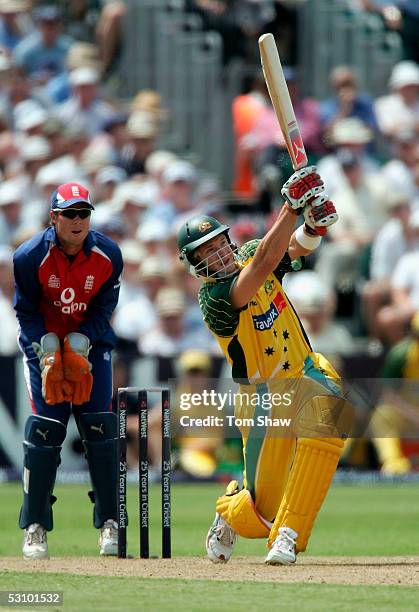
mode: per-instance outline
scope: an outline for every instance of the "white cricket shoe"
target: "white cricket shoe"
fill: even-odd
[[[293,529],[285,527],[279,528],[279,533],[274,542],[265,560],[265,564],[276,565],[289,565],[296,562],[296,539],[298,535]]]
[[[116,522],[112,519],[107,519],[101,529],[99,539],[100,551],[100,555],[111,556],[117,556],[118,552],[118,526]]]
[[[24,558],[29,560],[36,559],[42,559],[49,558],[47,539],[47,533],[44,527],[37,523],[33,523],[27,528],[25,530],[24,540],[22,549]]]
[[[206,542],[206,549],[208,557],[213,563],[225,563],[230,559],[237,536],[235,532],[217,512],[214,521],[207,535]]]

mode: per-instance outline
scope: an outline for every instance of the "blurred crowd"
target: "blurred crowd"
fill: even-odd
[[[129,102],[110,96],[105,86],[117,60],[121,41],[121,22],[125,9],[123,2],[84,1],[47,4],[17,0],[0,0],[0,321],[0,356],[17,354],[11,257],[15,248],[48,224],[49,197],[59,183],[77,181],[90,188],[95,206],[91,225],[120,243],[125,268],[120,297],[113,322],[124,364],[141,355],[175,359],[193,353],[203,367],[190,369],[208,372],[207,359],[221,356],[218,347],[202,321],[196,297],[199,284],[177,260],[176,232],[185,219],[196,213],[210,214],[230,224],[232,239],[239,245],[266,232],[280,206],[280,187],[292,172],[283,140],[261,74],[255,72],[245,93],[236,97],[231,108],[235,142],[235,174],[230,190],[222,189],[217,178],[177,153],[166,149],[161,137],[171,106],[153,90],[142,90]],[[322,101],[301,97],[297,68],[285,67],[286,77],[310,161],[316,164],[341,217],[315,254],[307,259],[304,272],[288,274],[285,287],[304,323],[314,349],[325,353],[338,368],[343,357],[363,346],[385,354],[410,336],[410,324],[419,307],[419,138],[419,65],[412,59],[405,59],[394,66],[384,95],[374,99],[358,88],[356,72],[349,66],[337,66],[330,74],[330,90]],[[234,23],[249,46],[267,25],[289,24],[288,58],[293,63],[292,27],[298,2],[229,2],[196,0],[188,7],[206,16],[209,27],[223,28]],[[227,49],[231,58],[237,52],[246,58],[246,49]],[[371,3],[363,2],[359,8],[375,10]],[[288,17],[281,23],[281,10]]]

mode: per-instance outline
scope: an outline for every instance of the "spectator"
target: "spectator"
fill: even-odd
[[[270,102],[264,78],[262,73],[259,72],[252,77],[248,92],[238,96],[233,101],[232,106],[233,128],[235,139],[235,170],[233,184],[233,191],[239,197],[248,199],[253,198],[258,194],[256,179],[254,174],[252,150],[247,140],[248,136],[252,131],[258,119],[262,114],[265,108],[270,106]]]
[[[126,130],[126,126],[128,115],[123,112],[115,111],[112,115],[104,120],[101,127],[101,132],[99,136],[96,136],[95,141],[99,141],[101,147],[106,148],[109,152],[111,163],[118,166],[120,164],[122,152],[128,143],[128,136]]]
[[[118,213],[126,225],[129,238],[136,239],[139,226],[145,219],[148,211],[154,201],[155,193],[154,185],[148,180],[137,180],[133,179],[121,183],[115,190],[112,206],[108,211],[113,214]]]
[[[394,139],[399,131],[410,130],[417,134],[419,131],[419,67],[414,61],[402,61],[395,65],[390,77],[389,84],[392,93],[378,98],[375,103],[375,109],[379,128],[384,135],[390,139]]]
[[[291,173],[291,164],[287,170],[285,159],[288,159],[285,142],[273,107],[270,103],[262,108],[255,119],[253,127],[249,133],[243,137],[241,142],[253,161],[253,165],[257,172],[259,188],[262,190],[269,172],[269,181],[273,180],[273,175],[276,171],[276,183],[280,184],[281,172],[278,163],[278,158],[285,158],[281,166],[283,174]],[[324,149],[320,137],[321,132],[319,103],[312,99],[300,97],[297,74],[296,69],[285,66],[284,73],[294,110],[301,132],[307,154],[313,159],[313,156],[317,157]]]
[[[196,429],[178,426],[174,431],[175,443],[179,451],[179,467],[187,474],[195,478],[211,478],[215,473],[217,466],[217,451],[223,441],[223,429],[215,426],[205,427],[205,437],[198,437]],[[214,413],[217,406],[209,404],[195,405],[189,410],[184,412],[178,408],[182,394],[197,394],[201,397],[204,390],[208,388],[208,380],[211,375],[211,357],[206,351],[190,349],[180,354],[176,363],[178,377],[176,386],[175,413],[175,421],[178,425],[181,414],[194,418],[203,418]]]
[[[144,112],[151,114],[150,115],[160,130],[162,126],[168,115],[168,111],[162,107],[162,100],[160,95],[156,91],[144,89],[138,92],[135,96],[130,106],[131,113]]]
[[[364,170],[360,158],[349,149],[339,149],[336,154],[341,166],[344,176],[342,189],[336,191],[333,196],[339,215],[339,222],[336,227],[330,229],[328,234],[331,240],[322,246],[319,252],[315,268],[324,280],[332,286],[347,291],[354,288],[357,278],[360,256],[387,219],[386,201],[387,197],[387,188],[378,175],[369,174]]]
[[[377,314],[382,307],[389,304],[391,295],[391,278],[398,262],[404,254],[419,250],[419,239],[410,221],[411,217],[411,210],[408,200],[401,194],[394,193],[388,200],[388,209],[390,217],[373,241],[371,253],[370,268],[370,279],[362,289],[362,310],[368,334],[372,337],[379,338],[380,333],[377,321]]]
[[[102,168],[98,171],[95,177],[94,184],[95,200],[99,202],[99,204],[95,206],[96,212],[103,206],[108,207],[113,198],[117,186],[124,182],[127,178],[125,171],[119,167],[110,165]]]
[[[130,240],[123,240],[120,244],[124,265],[124,274],[121,280],[120,297],[117,305],[118,310],[122,309],[125,305],[134,301],[143,295],[144,291],[140,284],[139,269],[141,263],[145,256],[145,253],[138,241]]]
[[[21,149],[21,156],[23,164],[22,170],[19,176],[22,194],[24,194],[25,202],[23,214],[24,223],[29,225],[34,222],[41,227],[47,218],[49,210],[39,186],[36,182],[36,178],[41,168],[49,161],[51,150],[48,142],[43,136],[32,136],[24,140]]]
[[[382,379],[383,387],[383,394],[371,417],[370,429],[381,466],[381,471],[388,475],[404,474],[411,471],[412,464],[403,448],[402,438],[417,438],[418,426],[418,398],[416,386],[419,366],[419,315],[417,311],[412,319],[408,337],[395,345],[388,353],[380,374]]]
[[[43,83],[53,76],[65,70],[66,57],[72,42],[71,38],[62,33],[62,20],[60,10],[55,5],[42,5],[34,11],[34,17],[38,28],[32,33],[27,35],[14,49],[13,57],[17,66],[22,67],[29,76]]]
[[[10,54],[30,29],[30,19],[26,16],[30,9],[30,0],[0,0],[0,47],[3,48]]]
[[[104,121],[110,118],[115,112],[112,106],[103,100],[100,94],[98,86],[99,80],[99,73],[93,68],[86,66],[75,69],[71,72],[69,77],[72,90],[72,95],[67,101],[57,107],[57,116],[60,121],[66,125],[71,125],[75,122],[87,132],[91,137],[97,134],[101,131]]]
[[[101,68],[99,57],[99,52],[96,46],[87,42],[80,42],[76,41],[71,45],[66,58],[66,70],[60,73],[56,76],[48,81],[45,86],[45,93],[49,100],[54,104],[64,103],[71,95],[72,93],[70,78],[70,73],[79,68],[88,67],[100,72]]]
[[[19,351],[17,342],[18,332],[18,324],[13,306],[12,307],[14,292],[14,281],[12,259],[13,253],[13,249],[5,244],[0,247],[0,317],[2,328],[0,336],[0,356],[9,355],[16,355]]]
[[[146,174],[157,184],[161,191],[163,184],[162,180],[165,169],[173,162],[180,160],[174,153],[164,150],[154,150],[147,158],[145,165]]]
[[[360,120],[373,131],[377,130],[377,125],[372,98],[367,94],[359,92],[354,70],[348,66],[338,66],[333,69],[330,74],[330,87],[334,94],[334,96],[324,101],[321,106],[321,120],[326,138],[333,126],[334,122],[350,117],[355,117]]]
[[[158,135],[158,126],[150,113],[142,112],[137,112],[130,115],[126,126],[128,138],[128,143],[122,150],[118,164],[127,172],[128,176],[136,174],[143,174],[145,171],[145,164],[148,157],[155,149],[155,142]]]
[[[382,16],[388,29],[400,32],[403,43],[404,59],[414,60],[419,63],[419,47],[417,34],[419,30],[419,6],[417,0],[362,0],[364,7],[368,10],[377,12]]]
[[[322,158],[318,163],[318,171],[323,178],[328,195],[333,199],[336,192],[345,188],[349,187],[347,178],[338,157],[336,153],[339,149],[343,148],[350,151],[357,157],[364,173],[376,173],[378,170],[378,163],[367,153],[366,146],[372,141],[373,135],[371,131],[363,122],[354,117],[339,120],[335,122],[330,133],[330,143],[335,150]]]
[[[103,5],[96,27],[96,38],[103,67],[103,75],[108,76],[115,67],[119,56],[122,42],[122,20],[126,12],[126,7],[123,0],[107,0]]]
[[[168,357],[172,357],[187,349],[196,348],[205,350],[207,346],[207,335],[205,325],[201,327],[202,333],[200,334],[195,327],[189,331],[186,326],[186,316],[187,306],[184,293],[181,289],[170,287],[164,287],[158,291],[155,301],[155,310],[158,316],[157,326],[153,328],[150,325],[148,330],[141,338],[138,346],[141,354]]]
[[[419,268],[419,249],[403,254],[398,261],[391,278],[391,300],[390,305],[383,307],[378,313],[377,320],[380,332],[380,336],[384,342],[391,346],[400,341],[407,335],[408,328],[415,312],[419,310],[419,276],[417,272]],[[410,221],[411,226],[414,232],[414,237],[419,240],[419,209],[412,214]]]
[[[20,181],[16,179],[10,179],[0,184],[0,245],[11,245],[16,234],[23,229],[22,200],[24,195],[21,189]]]
[[[287,275],[284,280],[284,286],[288,296],[301,319],[314,351],[324,354],[335,368],[341,365],[342,356],[354,350],[354,343],[348,330],[340,324],[333,320],[336,308],[336,296],[333,290],[315,271],[303,271],[296,274]]]
[[[419,186],[415,181],[414,170],[419,158],[419,135],[410,129],[404,129],[399,131],[394,135],[393,142],[393,157],[381,168],[381,174],[389,188],[403,195],[411,201],[415,198],[419,196]]]
[[[48,114],[45,109],[41,107],[38,103],[30,99],[17,103],[14,109],[14,122],[16,131],[21,132],[26,136],[36,136],[34,135],[42,136],[43,134],[44,126],[48,118]]]
[[[145,217],[145,221],[151,221],[158,220],[166,224],[168,233],[170,231],[171,225],[183,215],[192,211],[196,205],[194,198],[194,193],[197,182],[197,175],[195,167],[189,162],[182,160],[177,160],[167,166],[162,175],[162,185],[161,200],[150,209]]]
[[[113,323],[115,332],[119,338],[137,343],[151,329],[155,329],[158,321],[154,304],[158,293],[166,283],[168,268],[162,260],[155,257],[148,257],[143,260],[138,268],[138,279],[141,284],[142,294],[137,294],[134,300],[128,301],[121,307],[117,307]]]
[[[360,157],[349,149],[342,148],[337,151],[336,155],[340,163],[345,178],[343,187],[334,194],[334,198],[339,214],[339,222],[338,227],[332,228],[329,233],[333,240],[340,241],[344,240],[351,241],[358,246],[369,244],[372,238],[382,226],[387,217],[386,201],[388,192],[388,186],[384,184],[379,174],[366,172]]]

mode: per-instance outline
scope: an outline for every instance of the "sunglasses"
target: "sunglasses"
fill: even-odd
[[[77,216],[82,219],[85,219],[91,216],[91,210],[89,209],[74,209],[68,208],[70,209],[55,209],[54,212],[58,212],[61,216],[67,219],[74,220]]]

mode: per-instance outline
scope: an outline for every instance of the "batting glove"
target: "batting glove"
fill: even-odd
[[[65,380],[63,370],[60,343],[58,336],[54,333],[48,333],[41,337],[40,343],[32,343],[32,346],[39,359],[40,364],[42,387],[42,396],[45,400],[47,404],[52,405],[72,400],[73,389],[71,384]]]
[[[89,339],[83,334],[74,332],[67,335],[64,340],[63,361],[63,366],[65,379],[73,384],[73,404],[79,405],[87,402],[90,398],[93,382],[93,377],[91,373],[91,365],[87,358],[91,347]]]
[[[286,201],[288,207],[299,214],[308,202],[319,195],[324,191],[324,183],[317,172],[317,168],[313,165],[297,171],[286,181],[281,190],[282,195]]]
[[[306,227],[309,233],[323,235],[327,232],[327,228],[337,222],[339,217],[334,204],[329,199],[327,194],[324,193],[311,201],[304,209],[303,213]]]

